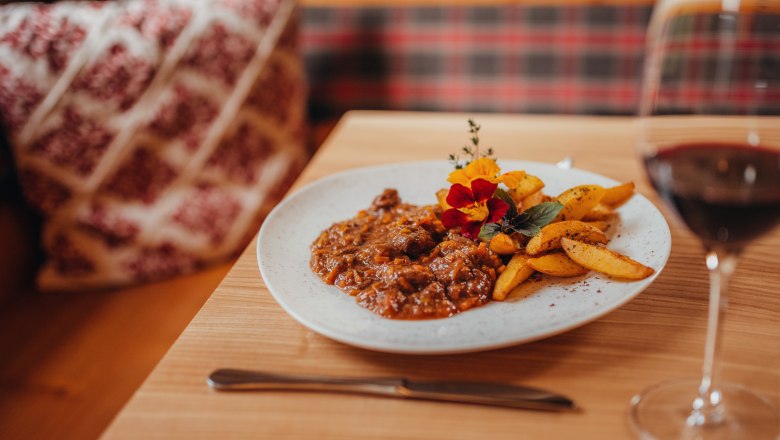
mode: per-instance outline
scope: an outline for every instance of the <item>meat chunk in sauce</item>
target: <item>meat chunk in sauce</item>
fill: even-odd
[[[446,317],[489,302],[501,260],[482,243],[478,243],[446,229],[441,222],[441,209],[437,206],[419,206],[403,203],[394,189],[387,189],[373,201],[370,207],[353,218],[333,225],[322,233],[312,245],[311,268],[320,278],[353,296],[360,305],[384,317],[400,319],[422,319]]]

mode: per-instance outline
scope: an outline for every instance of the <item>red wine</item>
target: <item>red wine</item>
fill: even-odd
[[[646,158],[645,165],[650,179],[658,193],[673,206],[691,230],[710,247],[721,247],[734,251],[741,249],[751,240],[775,227],[780,220],[780,151],[746,144],[718,143],[686,143],[660,151],[656,155]]]

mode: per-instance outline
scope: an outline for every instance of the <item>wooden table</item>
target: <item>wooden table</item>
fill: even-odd
[[[503,349],[462,355],[422,356],[379,353],[343,345],[309,331],[284,312],[267,291],[258,272],[254,242],[246,250],[219,287],[105,433],[105,438],[221,438],[446,439],[573,438],[615,439],[632,437],[627,417],[631,395],[665,379],[698,376],[703,349],[707,305],[706,274],[701,249],[691,235],[672,220],[673,248],[667,267],[653,285],[628,304],[594,322],[556,337]],[[220,393],[207,388],[205,377],[219,367],[259,369],[284,373],[482,380],[531,385],[559,391],[571,396],[583,409],[573,413],[551,413],[350,395],[283,392],[247,393]],[[483,145],[493,146],[500,158],[554,162],[570,154],[578,167],[623,181],[635,179],[639,192],[659,204],[645,180],[633,148],[634,124],[630,118],[497,115],[478,115]],[[724,377],[758,391],[777,404],[780,393],[780,264],[780,234],[774,233],[749,249],[734,278],[723,351]],[[333,173],[360,166],[425,159],[442,159],[468,142],[467,115],[375,112],[352,112],[343,119],[296,183],[296,187]]]

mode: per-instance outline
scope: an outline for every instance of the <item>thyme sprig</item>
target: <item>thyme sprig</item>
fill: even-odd
[[[480,153],[480,146],[479,131],[482,127],[473,120],[474,119],[468,118],[469,132],[471,135],[471,145],[464,145],[460,151],[468,158],[462,163],[459,156],[455,154],[450,154],[448,157],[448,162],[452,164],[455,169],[461,169],[465,167],[474,160],[485,157],[495,159],[497,158],[493,157],[494,152],[492,147],[487,148],[485,152]]]

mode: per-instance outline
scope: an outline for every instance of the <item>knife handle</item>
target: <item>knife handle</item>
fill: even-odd
[[[279,375],[256,371],[232,369],[217,369],[208,376],[207,382],[209,386],[217,390],[224,391],[251,390],[289,390],[343,392],[388,395],[396,395],[403,382],[401,379],[383,378],[370,379],[356,378],[310,376]]]

